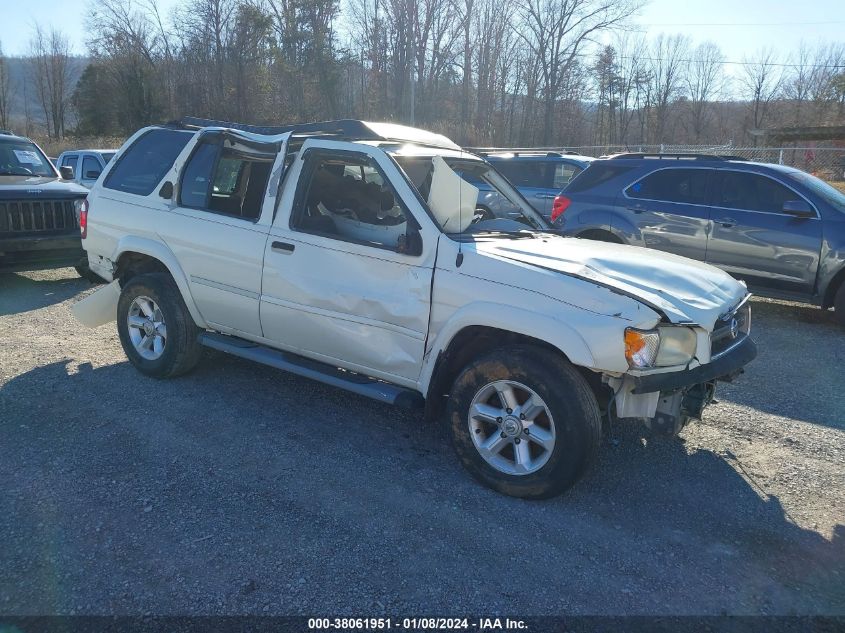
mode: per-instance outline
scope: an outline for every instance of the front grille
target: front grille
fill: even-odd
[[[0,200],[0,233],[18,233],[47,232],[54,231],[67,232],[74,229],[79,229],[74,208],[73,200],[52,200],[32,199],[30,200]]]
[[[750,306],[746,303],[734,312],[720,318],[716,323],[715,329],[711,335],[711,361],[725,353],[743,341],[749,335],[751,320]]]

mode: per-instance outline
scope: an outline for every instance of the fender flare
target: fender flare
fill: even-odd
[[[468,327],[489,327],[516,333],[544,341],[557,349],[567,357],[573,364],[588,367],[594,367],[594,358],[584,338],[573,328],[565,322],[527,310],[506,305],[486,302],[480,302],[467,305],[458,310],[440,329],[430,349],[425,355],[419,381],[422,393],[427,393],[433,376],[438,358],[449,346],[457,334]]]
[[[198,327],[205,329],[207,325],[192,296],[188,279],[171,250],[163,242],[131,235],[120,239],[111,260],[116,264],[121,256],[129,252],[133,252],[148,256],[161,262],[168,270],[179,290],[191,316]]]

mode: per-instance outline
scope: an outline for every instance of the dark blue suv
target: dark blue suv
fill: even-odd
[[[554,199],[571,180],[589,166],[595,158],[564,151],[551,151],[532,149],[506,149],[494,150],[469,148],[476,153],[484,157],[522,193],[532,207],[547,218],[551,216]],[[490,217],[504,217],[514,206],[494,192],[492,188],[481,181],[473,182],[480,189],[477,207],[479,212]]]
[[[590,239],[638,245],[671,252],[712,264],[743,280],[758,294],[813,303],[824,308],[835,307],[839,322],[845,322],[845,195],[812,175],[790,167],[745,161],[739,158],[699,155],[670,155],[622,154],[595,161],[570,183],[555,201],[553,221],[565,234]]]

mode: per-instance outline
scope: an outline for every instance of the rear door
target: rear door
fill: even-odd
[[[763,174],[719,168],[716,172],[712,211],[713,226],[706,261],[757,287],[811,295],[814,289],[822,238],[822,225],[815,207],[796,191],[775,179]],[[784,202],[797,200],[808,202],[816,215],[806,218],[794,217],[783,212]]]
[[[710,227],[708,200],[708,188],[713,177],[714,170],[709,168],[689,167],[659,168],[625,188],[620,203],[625,205],[628,212],[627,217],[636,232],[640,233],[644,246],[704,261],[706,257]]]
[[[212,130],[200,134],[181,170],[174,196],[175,204],[159,230],[161,236],[176,256],[188,278],[193,298],[204,319],[215,329],[260,336],[259,305],[264,249],[275,203],[279,179],[283,165],[286,136],[273,141],[256,141],[228,131]]]

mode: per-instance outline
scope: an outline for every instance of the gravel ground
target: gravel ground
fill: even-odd
[[[462,471],[442,430],[425,425],[419,416],[238,359],[209,353],[202,367],[187,377],[161,382],[141,376],[126,362],[113,323],[91,331],[78,327],[68,308],[88,287],[71,269],[0,277],[0,614],[342,614],[402,616],[426,614],[845,614],[845,333],[835,325],[832,314],[794,304],[754,301],[754,332],[761,354],[737,383],[721,386],[718,403],[676,440],[653,439],[640,427],[618,425],[605,441],[600,464],[567,496],[535,503],[502,497],[477,485]]]

